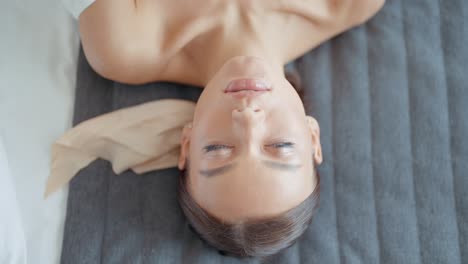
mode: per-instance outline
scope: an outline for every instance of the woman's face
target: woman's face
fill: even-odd
[[[279,70],[269,66],[264,60],[254,57],[235,57],[226,62],[205,88],[196,106],[193,123],[188,125],[184,129],[182,140],[182,151],[178,168],[183,169],[189,160],[189,191],[200,206],[215,216],[232,222],[243,221],[249,218],[259,218],[270,217],[286,211],[298,205],[310,195],[316,184],[314,173],[314,163],[319,164],[322,159],[318,125],[314,118],[306,117],[303,105],[297,93]],[[254,87],[259,91],[245,90]]]

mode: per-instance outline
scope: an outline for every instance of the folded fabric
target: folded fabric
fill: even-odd
[[[189,101],[173,99],[164,99],[122,109],[85,121],[68,131],[54,143],[52,147],[51,170],[46,187],[45,196],[47,196],[67,183],[83,168],[98,158],[104,159],[111,162],[113,170],[117,174],[130,169],[139,174],[154,170],[167,168],[176,166],[178,161],[181,133],[184,125],[192,121],[195,103]]]

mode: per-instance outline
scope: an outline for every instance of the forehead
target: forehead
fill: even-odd
[[[247,162],[237,164],[230,171],[218,176],[212,177],[201,176],[197,170],[191,166],[190,171],[189,189],[194,199],[200,206],[214,215],[222,219],[227,219],[231,221],[240,220],[248,218],[259,218],[273,216],[286,211],[298,205],[308,197],[312,192],[316,184],[316,180],[313,175],[312,160],[293,172],[278,170],[263,166]]]

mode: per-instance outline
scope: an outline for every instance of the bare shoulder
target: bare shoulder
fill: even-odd
[[[162,67],[161,62],[157,59],[159,55],[155,44],[156,28],[157,23],[155,9],[150,5],[155,1],[131,1],[97,0],[80,15],[79,20],[79,28],[83,49],[88,62],[95,71],[106,78],[121,82],[135,84],[148,82],[154,79],[154,73],[157,69]]]
[[[322,15],[327,15],[336,19],[340,19],[340,22],[357,24],[361,24],[374,15],[384,4],[386,0],[308,0],[307,2],[310,8],[322,13]],[[296,0],[296,1],[304,3],[302,0]]]
[[[286,62],[294,59],[327,40],[353,27],[361,24],[365,22],[377,13],[383,6],[385,0],[291,0],[287,1],[282,1],[282,11],[293,15],[297,19],[295,24],[282,34],[287,41],[283,50],[287,51],[285,61]]]

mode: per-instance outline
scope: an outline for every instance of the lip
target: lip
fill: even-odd
[[[234,94],[237,93],[246,94],[244,95],[266,92],[271,90],[271,84],[269,84],[266,80],[262,79],[247,78],[243,78],[241,79],[237,79],[230,82],[227,86],[224,91],[226,93],[230,93]]]

